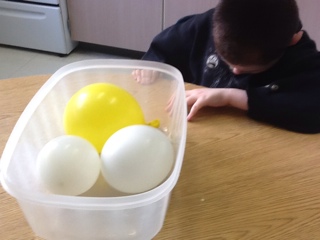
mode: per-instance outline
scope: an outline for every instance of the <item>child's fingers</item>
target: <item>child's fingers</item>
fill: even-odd
[[[188,107],[189,106],[191,106],[190,110],[188,114],[187,119],[189,121],[193,119],[196,114],[197,114],[199,110],[205,106],[205,105],[201,98],[195,98],[189,97],[187,100]]]
[[[141,71],[142,70],[136,69],[138,70],[133,70],[132,73],[131,73],[135,81],[136,80],[138,83],[140,81]]]
[[[173,106],[176,96],[175,92],[170,98],[168,102],[165,110],[171,114],[173,113],[171,112],[173,108]]]
[[[200,108],[199,107],[197,104],[194,104],[190,109],[190,110],[187,116],[187,120],[190,121],[192,120]]]
[[[133,76],[136,81],[141,84],[150,84],[154,82],[158,78],[159,74],[157,71],[151,70],[146,70],[136,69],[138,70],[134,70],[132,73]]]

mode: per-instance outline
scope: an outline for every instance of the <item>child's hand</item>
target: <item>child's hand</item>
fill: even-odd
[[[200,109],[207,106],[214,107],[219,107],[227,105],[227,100],[225,96],[221,90],[225,90],[223,89],[207,88],[199,88],[201,89],[197,89],[186,91],[186,100],[188,107],[191,107],[189,113],[187,117],[187,120],[191,120]]]
[[[157,80],[159,76],[159,72],[158,71],[150,70],[144,70],[136,69],[138,70],[134,70],[132,73],[133,78],[139,83],[142,84],[150,84]]]
[[[228,88],[224,89],[220,88],[202,88],[186,91],[186,100],[188,107],[191,107],[188,115],[186,120],[191,120],[200,109],[207,106],[212,107],[220,107],[229,105],[241,109],[246,110],[248,109],[247,102],[247,96],[246,91],[238,89],[232,89]]]

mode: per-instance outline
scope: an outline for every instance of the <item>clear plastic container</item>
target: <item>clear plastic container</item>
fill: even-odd
[[[43,85],[30,102],[22,114],[12,132],[7,143],[1,159],[1,184],[8,193],[16,198],[28,222],[36,235],[49,240],[54,239],[60,240],[69,239],[83,240],[114,239],[138,239],[145,240],[152,239],[161,229],[164,221],[171,193],[178,179],[182,165],[186,138],[186,116],[187,112],[184,91],[184,83],[181,73],[176,69],[168,65],[159,63],[139,60],[87,60],[67,65],[59,70]],[[169,177],[157,187],[149,191],[133,195],[125,195],[113,190],[104,182],[100,179],[92,189],[80,196],[67,196],[48,193],[41,185],[37,179],[35,170],[37,154],[46,143],[56,137],[64,134],[63,123],[63,115],[64,109],[71,96],[77,91],[86,85],[98,82],[106,82],[115,84],[127,90],[136,98],[143,110],[147,122],[156,119],[160,120],[160,128],[171,138],[175,151],[175,164]],[[140,69],[152,74],[156,77],[151,82],[142,84],[135,81],[132,76],[132,70]],[[171,112],[164,111],[169,101],[173,102]]]

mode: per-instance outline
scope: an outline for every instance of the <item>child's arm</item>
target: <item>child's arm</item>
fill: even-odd
[[[186,91],[186,98],[187,104],[190,108],[191,106],[187,119],[191,120],[200,109],[207,106],[211,107],[215,107],[230,106],[244,110],[248,110],[248,98],[247,94],[245,90],[229,88],[202,88]]]
[[[319,78],[315,77],[314,79],[304,77],[300,84],[295,83],[296,78],[290,78],[290,84],[284,85],[286,84],[279,85],[279,90],[273,90],[267,87],[262,87],[248,88],[247,92],[248,96],[248,116],[258,121],[265,122],[273,125],[282,128],[292,131],[304,133],[320,133],[320,83]],[[297,79],[300,76],[294,75]]]

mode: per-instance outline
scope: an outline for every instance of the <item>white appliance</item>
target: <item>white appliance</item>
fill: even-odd
[[[68,16],[66,0],[8,0],[0,0],[0,44],[15,46],[52,52],[62,54],[69,54],[75,47],[77,43],[71,40],[70,32],[68,26]]]

